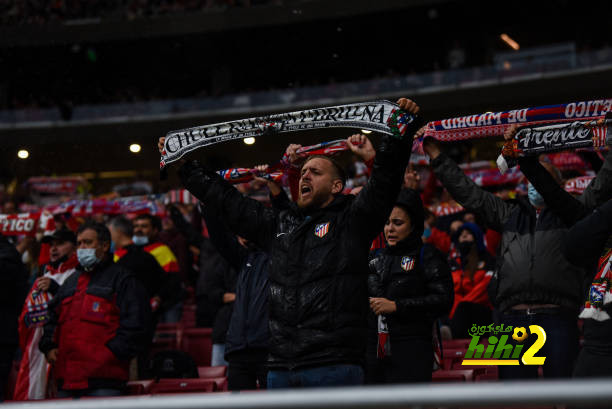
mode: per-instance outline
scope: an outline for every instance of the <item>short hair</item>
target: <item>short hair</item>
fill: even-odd
[[[112,227],[120,231],[125,235],[129,237],[133,236],[133,225],[131,221],[124,216],[120,216],[114,217],[109,223]]]
[[[152,227],[158,231],[162,231],[162,226],[160,218],[156,216],[150,214],[144,213],[146,214],[141,214],[136,216],[133,220],[133,221],[140,220],[147,220],[151,222]]]
[[[98,241],[102,242],[106,242],[111,243],[111,235],[109,229],[103,224],[91,221],[89,221],[79,226],[77,231],[77,235],[81,234],[84,231],[88,229],[94,230],[96,232]]]
[[[320,158],[324,159],[328,161],[332,164],[332,168],[334,169],[335,175],[336,178],[341,180],[343,188],[345,187],[347,178],[346,173],[343,167],[334,159],[328,156],[322,155],[312,155],[305,161],[302,167],[312,160],[316,158]]]

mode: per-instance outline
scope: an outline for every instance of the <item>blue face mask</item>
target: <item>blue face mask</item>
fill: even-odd
[[[114,254],[116,250],[116,246],[114,241],[111,241],[110,246],[110,253],[113,254]]]
[[[146,245],[149,241],[147,236],[138,236],[134,235],[132,238],[132,240],[135,245],[142,246]]]
[[[78,260],[82,267],[88,269],[92,267],[100,261],[97,257],[95,253],[96,249],[94,248],[87,248],[83,249],[77,249],[77,256]]]
[[[531,182],[528,186],[528,198],[531,204],[535,207],[544,207],[546,204],[543,198],[538,191],[532,186]]]

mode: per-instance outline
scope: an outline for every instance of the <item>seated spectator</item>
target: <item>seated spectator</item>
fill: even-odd
[[[476,224],[465,222],[455,234],[455,243],[459,253],[458,264],[451,265],[454,285],[454,303],[449,315],[451,319],[450,324],[453,337],[458,338],[467,338],[469,329],[473,324],[482,325],[489,325],[492,321],[492,305],[488,297],[487,288],[493,274],[493,265],[485,246],[482,232]]]
[[[139,281],[124,268],[113,263],[110,251],[110,233],[104,225],[86,222],[77,232],[77,256],[79,263],[77,271],[66,280],[49,304],[49,318],[44,327],[44,331],[39,347],[53,368],[58,387],[58,397],[105,396],[121,395],[129,375],[129,362],[146,343],[146,329],[150,326],[151,312],[145,289]]]
[[[443,255],[433,247],[422,243],[423,227],[424,223],[422,202],[417,192],[411,189],[403,189],[400,194],[384,228],[387,247],[370,262],[370,274],[368,280],[371,314],[369,318],[369,331],[366,361],[366,383],[426,382],[431,380],[433,364],[433,350],[432,329],[436,319],[448,313],[453,301],[452,279],[449,268]]]

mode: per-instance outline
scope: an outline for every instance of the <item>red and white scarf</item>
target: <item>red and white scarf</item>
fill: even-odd
[[[610,315],[602,308],[606,305],[612,303],[612,293],[611,288],[612,274],[611,270],[612,264],[612,249],[609,249],[604,256],[601,257],[598,267],[598,271],[590,287],[587,301],[585,303],[584,308],[579,317],[585,319],[593,319],[599,321],[610,320]]]

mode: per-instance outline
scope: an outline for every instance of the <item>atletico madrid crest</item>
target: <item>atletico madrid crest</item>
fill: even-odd
[[[406,271],[409,271],[413,269],[414,265],[414,259],[410,257],[406,256],[401,259],[401,268]]]
[[[315,229],[314,233],[317,237],[321,238],[327,234],[329,230],[329,222],[325,223],[323,223],[316,226]]]

